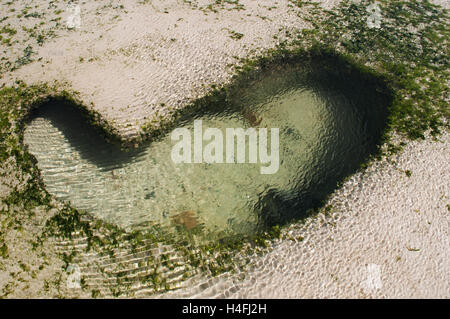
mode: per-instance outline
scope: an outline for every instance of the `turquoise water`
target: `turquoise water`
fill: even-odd
[[[171,140],[170,133],[136,151],[122,152],[117,146],[107,143],[86,121],[77,109],[67,104],[53,102],[39,108],[33,115],[25,130],[24,141],[36,158],[48,191],[62,201],[70,201],[74,207],[88,211],[100,218],[128,229],[145,228],[159,224],[174,229],[201,230],[219,237],[242,233],[250,234],[304,215],[307,209],[318,205],[336,187],[336,182],[355,170],[361,161],[374,151],[385,122],[385,107],[389,102],[387,97],[379,93],[367,81],[327,71],[319,67],[299,65],[292,65],[269,70],[229,96],[226,103],[182,121],[178,126],[193,132],[194,119],[201,119],[203,128],[219,128],[225,137],[227,128],[279,128],[279,170],[274,174],[260,174],[261,163],[209,164],[175,164],[170,155],[175,142]]]

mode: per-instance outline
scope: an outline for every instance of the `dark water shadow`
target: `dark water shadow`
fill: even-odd
[[[29,117],[29,121],[39,117],[43,118],[47,120],[64,135],[66,139],[75,150],[79,152],[81,157],[101,168],[105,170],[115,169],[135,160],[146,150],[143,146],[137,149],[124,150],[118,143],[109,143],[103,135],[100,129],[91,124],[87,114],[84,114],[79,107],[68,101],[53,100],[33,110]]]
[[[335,191],[344,179],[358,170],[364,162],[379,152],[379,147],[382,142],[383,134],[386,128],[389,107],[392,103],[392,94],[383,81],[360,73],[355,69],[351,69],[344,65],[333,66],[319,61],[305,73],[305,86],[316,92],[329,104],[338,128],[334,133],[334,142],[326,145],[326,152],[316,155],[313,163],[316,174],[310,175],[307,183],[300,181],[294,189],[289,190],[267,189],[260,197],[254,208],[259,217],[259,229],[264,230],[276,225],[282,225],[306,217],[316,209],[323,206],[328,196]],[[358,139],[348,137],[352,127],[347,125],[349,120],[361,123],[360,130],[357,134],[353,133]]]

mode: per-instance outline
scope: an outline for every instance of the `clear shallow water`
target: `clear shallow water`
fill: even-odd
[[[202,120],[203,129],[210,127],[219,128],[225,137],[225,129],[231,127],[256,127],[280,128],[280,167],[275,175],[262,175],[260,171],[261,164],[174,164],[170,156],[173,145],[169,134],[138,150],[129,153],[123,152],[116,146],[105,142],[74,107],[60,103],[50,103],[37,109],[25,130],[24,141],[36,158],[48,191],[59,199],[71,202],[74,207],[92,212],[95,216],[126,228],[143,228],[158,224],[187,230],[198,229],[221,237],[239,233],[249,234],[300,216],[309,208],[317,206],[336,186],[336,182],[356,169],[364,158],[373,151],[383,127],[388,100],[365,82],[311,67],[289,66],[268,71],[229,97],[226,103],[194,117]],[[178,127],[186,127],[193,133],[193,118],[183,120]]]

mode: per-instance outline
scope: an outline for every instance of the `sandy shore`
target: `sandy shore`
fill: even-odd
[[[183,288],[156,297],[257,297],[268,298],[359,297],[395,298],[404,297],[450,297],[449,205],[450,155],[450,135],[447,131],[436,142],[430,139],[408,143],[403,151],[389,160],[375,163],[363,173],[356,174],[330,199],[331,213],[309,218],[304,225],[291,225],[287,239],[277,242],[272,252],[255,258],[255,263],[242,281],[236,276],[224,275],[214,279],[194,278],[182,283]],[[240,1],[245,11],[228,4],[223,8],[208,8],[209,1],[158,1],[136,5],[136,1],[101,1],[81,3],[81,27],[70,30],[63,26],[53,28],[56,36],[40,45],[19,30],[16,43],[11,46],[2,45],[2,49],[12,61],[22,54],[22,47],[33,41],[34,61],[10,72],[3,72],[0,83],[8,85],[20,78],[30,85],[41,81],[65,81],[78,92],[86,105],[96,110],[125,136],[137,136],[141,131],[142,125],[169,116],[173,111],[208,93],[212,84],[223,85],[230,80],[233,68],[240,58],[253,56],[276,45],[287,33],[307,26],[298,8],[291,7],[289,1],[278,1],[275,9],[272,1]],[[35,11],[48,13],[44,21],[59,17],[56,11],[65,9],[64,1],[55,1],[55,7],[50,8],[47,1],[16,1],[12,6],[1,6],[2,16],[8,15],[11,26],[25,25],[31,28],[39,23],[38,18],[17,18],[16,14],[32,2]],[[324,6],[330,8],[339,1],[322,1]],[[449,1],[434,1],[447,6]]]

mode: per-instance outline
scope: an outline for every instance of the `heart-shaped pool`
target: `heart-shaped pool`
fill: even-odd
[[[338,181],[356,170],[371,153],[375,152],[386,121],[386,108],[390,103],[390,98],[378,80],[372,80],[347,67],[335,67],[328,62],[319,61],[273,67],[263,72],[215,106],[179,122],[178,128],[188,128],[194,144],[194,120],[201,120],[202,128],[217,128],[226,136],[226,128],[256,128],[279,129],[279,167],[275,174],[261,174],[262,163],[175,163],[170,156],[175,144],[170,133],[132,152],[122,152],[120,148],[105,141],[74,106],[60,102],[51,102],[36,109],[25,130],[24,141],[36,158],[48,191],[59,199],[71,202],[74,207],[89,211],[97,217],[125,228],[133,229],[161,225],[180,230],[197,231],[217,237],[243,233],[250,234],[303,216],[308,209],[318,206],[328,194],[334,190]],[[224,140],[223,157],[226,158]],[[268,148],[270,154],[270,138]]]

